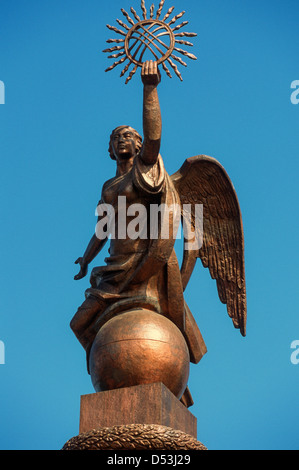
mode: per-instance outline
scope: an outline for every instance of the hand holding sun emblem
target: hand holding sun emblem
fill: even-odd
[[[141,0],[141,7],[143,14],[143,21],[138,15],[135,10],[131,7],[131,11],[137,23],[133,20],[125,10],[121,9],[122,12],[130,26],[118,19],[116,21],[124,29],[120,29],[113,26],[107,25],[109,29],[124,37],[121,39],[110,39],[106,42],[121,44],[104,50],[106,53],[117,52],[108,56],[108,58],[117,59],[121,56],[121,59],[114,62],[106,71],[113,70],[116,66],[128,61],[121,73],[121,77],[127,72],[132,64],[134,65],[126,80],[126,85],[136,73],[138,67],[142,67],[144,63],[150,60],[154,60],[159,65],[161,64],[168,77],[173,78],[166,63],[168,63],[182,82],[182,76],[173,60],[186,67],[188,66],[180,57],[174,54],[174,51],[193,60],[197,59],[195,55],[184,50],[177,46],[178,44],[192,47],[193,43],[179,38],[186,37],[196,37],[197,33],[180,32],[176,32],[189,23],[185,21],[174,27],[175,23],[186,13],[184,11],[175,16],[168,22],[167,21],[174,9],[174,7],[169,8],[162,20],[160,19],[165,0],[161,0],[156,15],[154,19],[154,4],[150,9],[150,17],[148,18],[144,0]]]

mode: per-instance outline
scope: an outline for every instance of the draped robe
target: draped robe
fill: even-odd
[[[170,177],[165,170],[161,156],[154,165],[145,165],[140,156],[136,155],[131,169],[123,175],[111,179],[104,184],[100,203],[113,205],[115,217],[115,237],[110,240],[109,256],[105,260],[106,266],[94,268],[90,277],[91,287],[85,291],[86,299],[78,310],[71,322],[71,327],[88,354],[93,341],[100,328],[112,317],[134,308],[144,308],[152,310],[167,317],[178,327],[184,336],[189,349],[191,363],[198,363],[207,350],[196,323],[184,299],[180,270],[174,247],[176,235],[172,229],[173,221],[170,215],[169,237],[161,238],[161,226],[156,239],[149,236],[151,227],[150,210],[152,204],[172,206],[180,205],[180,200]],[[127,215],[128,209],[134,204],[142,204],[145,208],[147,217],[143,218],[138,232],[146,233],[147,237],[133,239],[126,234],[119,237],[119,233],[123,230],[122,223],[127,229],[134,217]],[[120,215],[119,196],[126,203]]]

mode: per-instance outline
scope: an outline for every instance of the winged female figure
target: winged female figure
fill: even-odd
[[[143,140],[136,130],[126,125],[117,127],[111,134],[109,148],[110,157],[116,161],[116,176],[104,183],[99,204],[112,206],[115,216],[114,237],[110,239],[109,255],[105,260],[106,265],[92,269],[89,287],[85,293],[85,299],[71,321],[71,328],[86,351],[88,371],[94,366],[93,360],[96,338],[114,317],[125,318],[124,311],[149,311],[167,319],[178,329],[185,342],[190,363],[198,363],[207,350],[200,331],[184,297],[184,292],[198,258],[202,261],[203,266],[209,268],[212,278],[216,279],[220,300],[227,305],[227,311],[235,326],[245,336],[246,326],[246,295],[244,265],[244,241],[241,214],[235,190],[225,170],[215,159],[202,155],[187,159],[181,168],[173,176],[167,173],[160,153],[162,122],[157,89],[161,79],[160,73],[156,62],[148,61],[143,64],[141,75],[143,86]],[[152,205],[179,206],[183,221],[185,217],[184,207],[188,205],[203,204],[203,243],[196,249],[185,249],[181,268],[174,251],[175,233],[170,230],[169,237],[162,237],[160,231],[156,237],[145,236],[134,238],[123,232],[119,203],[120,199],[125,206],[126,228],[133,221],[134,211],[129,209],[142,204],[148,216]],[[83,255],[75,262],[80,265],[80,270],[75,279],[80,279],[87,275],[88,266],[102,249],[109,238],[109,229],[105,237],[99,237],[94,233]],[[193,403],[185,378],[177,396],[187,407]],[[148,371],[148,378],[136,379],[132,382],[124,380],[105,386],[115,388],[130,385],[136,385],[152,378]],[[150,230],[150,217],[138,220],[143,227],[138,231],[147,234]],[[195,229],[194,217],[190,217],[191,227]],[[105,389],[97,384],[96,391]],[[102,213],[97,222],[103,220]],[[179,361],[178,354],[174,361]]]

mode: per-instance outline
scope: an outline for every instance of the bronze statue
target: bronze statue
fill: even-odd
[[[131,26],[125,28],[124,52],[129,62],[124,73],[134,64],[134,71],[140,66],[143,85],[143,141],[137,131],[126,125],[117,127],[111,134],[109,148],[110,157],[116,161],[116,176],[103,184],[98,221],[102,236],[96,232],[92,237],[83,256],[75,262],[80,265],[80,271],[75,277],[76,281],[86,276],[89,264],[103,248],[113,231],[106,266],[93,269],[90,280],[91,286],[86,292],[86,298],[71,321],[71,327],[87,354],[87,365],[96,392],[146,383],[163,382],[188,408],[193,402],[187,385],[190,362],[197,364],[206,352],[205,343],[184,298],[184,293],[198,257],[216,281],[220,300],[225,304],[235,327],[245,336],[246,330],[246,298],[244,264],[244,243],[242,221],[238,200],[233,186],[224,168],[213,158],[203,155],[187,159],[179,171],[170,176],[165,170],[160,151],[162,123],[157,89],[161,79],[159,63],[169,76],[165,61],[174,65],[170,58],[175,47],[175,35],[170,27],[184,13],[177,15],[162,29],[173,8],[169,10],[162,21],[158,19],[165,1],[161,0],[155,21],[151,6],[151,16],[147,20],[144,0],[142,6],[145,20],[141,20],[132,8],[137,24],[122,10]],[[158,223],[155,236],[150,236],[152,231],[150,213],[152,207],[179,207],[182,221],[188,221],[189,233],[184,232],[187,242],[197,231],[195,205],[203,205],[203,230],[200,243],[196,245],[185,244],[182,266],[180,267],[174,250],[177,228],[177,216],[170,210],[168,214],[168,237],[162,236],[162,222]],[[146,47],[154,48],[151,32],[153,27],[170,36],[170,45],[167,53],[159,59],[142,61]],[[136,230],[136,207],[144,207],[143,216],[138,218],[138,238],[132,236],[132,225]],[[114,218],[111,226],[105,210],[112,207]],[[138,51],[133,54],[132,39]],[[139,38],[144,49],[137,48]],[[136,35],[137,29],[142,27],[142,34]],[[181,37],[193,33],[176,33]],[[185,208],[193,208],[187,215]],[[176,74],[181,78],[175,65]],[[149,31],[143,36],[143,30]]]

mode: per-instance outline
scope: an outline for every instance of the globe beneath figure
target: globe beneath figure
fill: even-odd
[[[182,334],[173,322],[156,312],[141,308],[137,308],[122,313],[110,319],[99,331],[91,348],[89,360],[89,368],[94,389],[98,392],[150,383],[161,382],[180,400],[187,386],[189,375],[190,356],[186,342]]]

